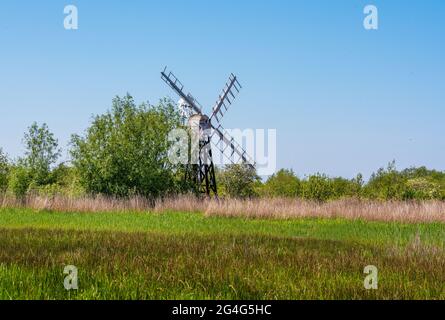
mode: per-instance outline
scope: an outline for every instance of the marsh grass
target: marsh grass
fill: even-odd
[[[152,213],[121,212],[81,213],[23,209],[0,209],[0,299],[445,299],[445,226],[441,223],[420,223],[372,222],[361,220],[305,218],[295,219],[248,219],[237,217],[209,217],[199,213],[174,212]],[[379,269],[379,289],[368,291],[363,288],[363,267],[374,264]],[[63,285],[65,265],[75,265],[79,270],[79,290],[67,293]]]
[[[201,212],[209,216],[235,217],[269,219],[322,218],[332,218],[361,219],[370,221],[401,222],[415,223],[424,222],[445,222],[445,201],[373,201],[351,198],[326,202],[316,202],[294,199],[273,198],[269,199],[262,198],[248,200],[226,199],[198,199],[193,196],[179,196],[154,200],[138,197],[123,199],[102,196],[90,197],[43,196],[31,195],[19,199],[5,195],[0,195],[0,208],[29,208],[37,210],[44,210],[70,212],[163,212],[167,211],[196,212]]]
[[[402,251],[389,251],[383,246],[373,246],[344,241],[290,238],[271,236],[228,236],[221,234],[195,236],[185,235],[170,236],[160,233],[137,233],[43,230],[24,229],[20,230],[0,230],[0,299],[7,299],[445,299],[444,283],[445,256],[442,252],[432,260],[429,255],[406,256]],[[79,268],[79,291],[68,293],[63,286],[63,267],[69,263]],[[368,291],[363,288],[363,267],[370,264],[380,267],[379,290]]]
[[[423,202],[374,202],[351,199],[322,203],[285,199],[221,200],[197,199],[193,197],[177,197],[154,201],[136,197],[126,200],[102,197],[69,198],[56,196],[50,197],[29,196],[20,200],[2,195],[0,199],[0,299],[445,299],[445,203],[437,201]],[[66,292],[63,285],[63,268],[68,265],[75,265],[79,270],[79,291]],[[365,290],[363,268],[368,265],[376,265],[379,271],[379,290]]]
[[[441,201],[374,201],[355,199],[346,199],[321,203],[308,201],[287,199],[256,199],[254,200],[233,200],[214,202],[210,202],[206,211],[207,215],[213,215],[229,217],[232,216],[239,216],[251,218],[268,218],[281,219],[304,218],[331,218],[360,219],[370,221],[380,221],[391,222],[395,221],[412,223],[427,222],[445,222],[445,202]]]

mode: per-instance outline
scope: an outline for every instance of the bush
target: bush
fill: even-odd
[[[308,178],[302,185],[302,191],[301,196],[306,199],[320,201],[326,201],[333,198],[334,192],[333,184],[329,177],[323,174],[316,174],[308,177]]]
[[[363,179],[360,173],[355,179],[349,180],[341,177],[331,178],[324,174],[316,174],[310,176],[301,182],[301,197],[305,199],[319,201],[338,200],[336,199],[355,197],[360,197],[363,183]]]
[[[262,196],[273,197],[288,197],[292,198],[297,196],[301,194],[301,182],[292,170],[282,169],[275,174],[270,177],[266,182],[260,189],[260,193]]]
[[[13,165],[9,165],[6,158],[0,150],[0,189],[4,190],[6,185],[8,192],[18,197],[23,197],[31,190],[35,190],[53,184],[51,177],[51,173],[52,167],[55,163],[60,155],[60,149],[58,149],[58,141],[49,130],[46,124],[40,126],[35,123],[33,123],[25,134],[23,140],[26,149],[25,153],[25,157],[21,158]]]
[[[2,149],[0,147],[0,192],[5,192],[7,188],[8,184],[8,176],[10,168],[9,160],[8,159],[6,155],[4,154]]]
[[[17,197],[21,197],[25,196],[32,182],[32,176],[28,168],[21,166],[14,166],[10,171],[8,178],[8,192],[11,193]]]
[[[425,178],[416,178],[407,180],[406,185],[406,190],[404,191],[403,198],[407,200],[409,199],[414,200],[423,200],[442,199],[441,189],[440,191],[440,185],[429,180]]]
[[[156,198],[175,191],[175,168],[168,160],[169,143],[167,137],[170,131],[180,125],[179,115],[170,101],[163,100],[156,106],[143,104],[137,107],[132,97],[128,95],[123,98],[118,97],[114,99],[111,111],[96,117],[88,129],[84,137],[73,136],[71,153],[76,171],[79,175],[79,181],[88,193],[118,196],[128,196],[136,194]]]
[[[333,193],[332,198],[337,199],[344,198],[353,197],[357,198],[361,196],[361,192],[364,182],[361,174],[358,174],[357,177],[351,180],[339,177],[332,179],[332,183]]]
[[[372,175],[370,180],[364,188],[363,192],[364,196],[371,199],[390,200],[420,200],[445,199],[445,173],[440,172],[433,170],[429,170],[424,167],[406,169],[402,171],[397,171],[394,160],[386,169],[382,168]]]
[[[53,183],[50,180],[51,171],[52,167],[56,162],[60,155],[61,150],[58,147],[58,140],[55,138],[53,133],[49,131],[48,127],[45,123],[40,126],[34,122],[28,129],[24,137],[24,143],[26,148],[25,157],[19,160],[19,164],[27,168],[31,176],[32,182],[35,186],[40,186]]]
[[[48,179],[49,183],[42,185],[38,185],[33,182],[32,181],[27,191],[29,192],[43,196],[51,196],[60,195],[70,197],[77,197],[82,196],[86,194],[85,189],[81,186],[78,175],[75,168],[66,166],[65,164],[61,164],[52,170]]]
[[[217,182],[219,182],[219,191],[220,195],[229,197],[234,198],[248,198],[253,197],[258,195],[255,190],[256,183],[261,179],[258,176],[255,169],[248,165],[236,164],[231,165],[227,165],[222,171],[218,171]]]
[[[403,200],[406,194],[407,189],[405,184],[406,180],[396,169],[394,160],[393,162],[389,163],[387,169],[381,168],[375,173],[373,173],[369,181],[365,187],[363,193],[366,198],[382,200]]]

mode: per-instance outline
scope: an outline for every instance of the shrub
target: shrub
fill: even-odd
[[[363,190],[364,196],[371,199],[390,200],[420,200],[445,199],[445,173],[440,172],[433,170],[429,170],[424,167],[406,169],[402,171],[397,171],[394,160],[386,169],[382,168],[372,175],[368,183]]]
[[[217,182],[218,180],[220,188],[219,193],[223,196],[227,196],[233,198],[248,198],[253,197],[258,195],[255,190],[256,183],[260,180],[257,174],[255,169],[248,165],[236,164],[228,165],[222,171],[218,171]]]
[[[417,178],[413,179],[409,179],[406,183],[406,189],[404,193],[403,198],[407,200],[410,199],[420,200],[424,200],[441,199],[441,193],[440,186],[436,183],[432,182],[425,178]]]
[[[311,175],[305,180],[301,181],[301,197],[305,199],[319,201],[337,200],[343,198],[356,198],[360,197],[363,184],[363,179],[360,173],[357,177],[351,180],[339,177],[331,178],[324,174],[319,174]]]
[[[344,178],[338,177],[331,180],[333,192],[331,199],[339,199],[344,198],[353,197],[357,198],[361,196],[361,192],[364,182],[361,174],[358,174],[356,178],[349,180]]]
[[[8,184],[8,176],[10,168],[8,157],[4,154],[2,149],[0,147],[0,192],[4,192],[7,188]]]
[[[395,165],[395,161],[389,163],[387,169],[381,168],[375,173],[373,173],[369,181],[365,187],[363,192],[365,197],[373,199],[386,200],[390,200],[394,199],[401,200],[405,198],[406,192],[407,190],[405,182],[406,179],[397,171]]]
[[[60,155],[61,150],[58,147],[58,142],[53,133],[49,131],[48,127],[45,123],[40,126],[34,122],[28,129],[24,137],[24,143],[26,148],[25,157],[19,160],[20,165],[26,167],[28,170],[34,185],[39,186],[51,183],[50,179],[50,175],[52,167],[56,162]]]
[[[25,196],[32,182],[32,176],[28,168],[19,165],[17,166],[13,166],[9,173],[8,180],[8,191],[17,197],[21,197]]]
[[[308,177],[308,178],[302,185],[302,197],[306,199],[320,201],[326,201],[333,198],[334,192],[333,184],[329,177],[323,174],[316,174]]]
[[[38,185],[33,182],[29,185],[28,192],[39,195],[44,196],[54,196],[59,195],[71,197],[77,197],[82,196],[86,194],[85,189],[81,186],[78,175],[75,168],[66,166],[65,164],[61,164],[55,168],[51,171],[49,179],[47,184],[42,185]]]
[[[117,97],[113,100],[112,109],[103,115],[96,116],[84,137],[78,136],[73,136],[71,153],[76,171],[79,175],[79,181],[88,193],[118,196],[128,196],[135,194],[151,197],[159,197],[175,190],[175,168],[168,160],[169,143],[167,137],[169,132],[180,125],[179,115],[170,101],[163,100],[156,106],[143,104],[137,107],[132,97],[128,95],[123,98]]]
[[[301,193],[301,182],[292,170],[282,169],[268,179],[260,189],[261,196],[274,197],[295,197]]]

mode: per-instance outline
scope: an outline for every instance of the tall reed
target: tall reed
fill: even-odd
[[[135,197],[124,199],[101,196],[90,197],[86,196],[82,197],[50,196],[29,195],[23,198],[17,198],[6,195],[0,195],[0,208],[29,208],[37,210],[46,210],[70,212],[151,212],[161,213],[166,211],[189,212],[201,212],[209,216],[279,219],[306,218],[335,218],[358,219],[381,221],[420,222],[445,222],[445,202],[441,201],[375,201],[355,199],[346,199],[321,203],[296,199],[272,198],[253,199],[249,200],[227,199],[214,200],[210,199],[199,199],[193,196],[178,196],[155,200],[151,200],[143,197]]]

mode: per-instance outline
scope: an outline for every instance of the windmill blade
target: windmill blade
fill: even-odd
[[[166,66],[163,72],[161,72],[161,79],[169,85],[185,102],[189,105],[192,110],[199,114],[202,114],[202,107],[192,95],[184,93],[184,87],[183,85],[172,72],[167,73],[167,68]]]
[[[238,94],[242,87],[238,81],[236,76],[233,74],[231,74],[228,81],[225,86],[214,107],[213,108],[213,112],[210,118],[212,120],[214,117],[219,124],[224,115],[227,111],[230,106],[235,99],[237,94]]]
[[[220,125],[217,127],[211,125],[213,130],[213,135],[217,134],[216,135],[219,140],[215,145],[219,149],[226,159],[227,159],[233,164],[237,163],[233,158],[234,155],[237,155],[243,164],[247,164],[254,168],[255,166],[255,162],[242,147],[239,143],[238,143],[226,132],[224,130]],[[232,151],[229,157],[226,152],[228,150]]]

